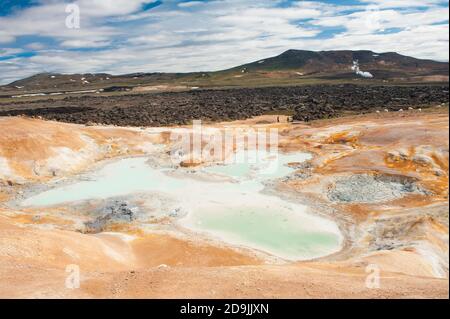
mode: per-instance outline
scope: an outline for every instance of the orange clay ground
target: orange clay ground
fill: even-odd
[[[103,159],[144,154],[152,151],[153,143],[170,143],[168,136],[171,128],[151,129],[75,125],[16,117],[0,118],[0,278],[0,298],[262,298],[448,298],[448,164],[449,158],[448,109],[435,109],[431,111],[377,114],[315,122],[310,124],[277,122],[277,116],[265,116],[240,122],[209,124],[219,128],[226,126],[277,127],[281,149],[285,151],[304,150],[314,154],[307,178],[289,180],[279,185],[277,189],[285,195],[319,206],[321,212],[338,223],[346,239],[344,248],[338,253],[312,261],[298,262],[272,262],[245,250],[170,233],[142,231],[137,225],[116,225],[107,232],[98,234],[84,234],[74,230],[73,221],[62,216],[9,208],[6,203],[34,183],[44,183],[56,178],[75,175]],[[413,179],[429,191],[429,195],[412,195],[382,203],[332,203],[326,195],[331,184],[339,177],[357,173],[399,176]],[[79,265],[81,277],[80,289],[66,289],[66,267],[72,264]],[[368,288],[365,282],[374,264],[381,274],[379,288]]]

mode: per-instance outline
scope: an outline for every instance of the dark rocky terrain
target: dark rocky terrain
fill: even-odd
[[[37,101],[6,103],[0,104],[0,116],[10,116],[23,115],[80,124],[98,123],[125,126],[158,126],[186,124],[195,119],[214,121],[245,119],[254,116],[277,112],[294,115],[294,119],[304,121],[342,116],[348,114],[359,114],[383,110],[397,111],[411,107],[424,108],[448,102],[449,85],[384,86],[347,85],[322,85],[293,87],[251,88],[220,90],[203,90],[183,92],[140,94],[113,96],[94,96],[68,97],[58,100],[46,99]]]

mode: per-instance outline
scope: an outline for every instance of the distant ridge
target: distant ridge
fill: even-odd
[[[350,51],[352,50],[324,51],[289,50],[279,55],[221,71],[209,72],[175,73],[136,73],[121,75],[112,75],[103,73],[93,74],[64,74],[42,73],[0,87],[1,91],[41,91],[94,89],[111,87],[120,88],[133,87],[137,85],[187,85],[207,87],[212,86],[235,86],[280,84],[299,83],[304,80],[316,79],[321,80],[354,80],[360,78],[352,68],[354,61],[358,61],[361,71],[372,74],[374,80],[383,81],[440,82],[448,82],[449,70],[449,62],[440,62],[404,56],[394,52],[378,53],[368,50]]]
[[[358,61],[362,69],[383,77],[388,78],[394,76],[440,75],[449,75],[448,62],[440,62],[429,60],[418,59],[398,54],[394,52],[382,53],[376,53],[368,50],[354,51],[347,50],[339,51],[321,51],[289,50],[277,56],[240,66],[233,69],[246,69],[247,72],[258,71],[297,70],[303,71],[303,74],[327,74],[337,76],[340,74],[352,73],[351,68],[353,61]]]

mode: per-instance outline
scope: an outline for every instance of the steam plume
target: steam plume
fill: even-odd
[[[365,72],[360,70],[359,64],[358,60],[354,61],[353,62],[352,70],[355,71],[356,74],[361,76],[365,78],[373,78],[373,75],[369,72]]]

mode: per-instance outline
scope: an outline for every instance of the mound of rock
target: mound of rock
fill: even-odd
[[[378,175],[362,174],[357,174],[337,179],[328,191],[328,197],[332,202],[355,203],[368,203],[385,202],[404,197],[405,195],[412,194],[417,194],[428,195],[429,192],[421,188],[414,179],[409,178],[402,176]]]
[[[84,232],[89,233],[98,233],[107,230],[108,226],[114,223],[127,223],[131,222],[136,219],[137,208],[131,208],[127,202],[115,201],[111,204],[109,204],[100,210],[105,214],[93,220],[85,223],[85,228]]]
[[[295,112],[293,116],[293,120],[298,121],[303,121],[307,122],[313,120],[321,119],[332,118],[336,116],[336,112],[332,105],[327,103],[326,101],[320,101],[313,98],[312,97],[295,108]]]

